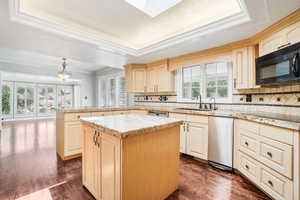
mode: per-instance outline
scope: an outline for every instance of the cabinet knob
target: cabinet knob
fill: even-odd
[[[80,115],[77,115],[77,118],[80,119]]]
[[[272,157],[272,153],[271,152],[267,152],[267,155],[270,157]]]
[[[268,184],[273,187],[273,185],[272,181],[268,180]]]
[[[249,167],[248,164],[247,166],[246,164],[245,167],[248,171]]]
[[[248,146],[249,146],[248,142],[245,142],[245,145]]]

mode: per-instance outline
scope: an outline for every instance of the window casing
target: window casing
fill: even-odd
[[[115,74],[117,75],[113,75],[102,77],[98,77],[98,105],[101,106],[107,107],[108,106],[123,106],[127,105],[128,101],[128,96],[125,85],[125,78],[123,74]]]
[[[232,70],[231,63],[223,62],[217,62],[215,63],[211,63],[196,65],[188,67],[184,67],[177,70],[177,81],[180,83],[177,87],[178,99],[181,101],[193,102],[198,101],[200,93],[203,101],[210,101],[211,97],[215,97],[218,102],[232,102]]]

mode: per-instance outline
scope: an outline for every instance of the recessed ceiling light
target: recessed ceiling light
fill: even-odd
[[[152,17],[156,17],[157,16],[174,6],[183,1],[181,0],[125,0],[125,1],[146,14]]]

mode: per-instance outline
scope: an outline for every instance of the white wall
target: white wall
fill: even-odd
[[[89,73],[72,73],[72,79],[68,82],[64,82],[58,79],[57,74],[59,69],[58,65],[57,69],[49,70],[42,69],[41,67],[36,67],[20,65],[0,62],[0,71],[3,71],[2,76],[3,80],[19,81],[34,82],[46,83],[71,84],[78,85],[80,89],[79,96],[75,96],[75,101],[78,102],[77,106],[95,106],[96,104],[95,98],[96,98],[95,92],[96,80],[96,75]],[[85,97],[88,99],[85,101]]]

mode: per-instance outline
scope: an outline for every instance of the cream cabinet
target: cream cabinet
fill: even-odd
[[[66,122],[64,126],[65,130],[65,141],[64,139],[65,145],[65,156],[68,156],[76,154],[80,154],[82,150],[82,138],[81,125],[80,121],[71,122],[73,121],[69,122]]]
[[[180,134],[180,152],[186,154],[202,159],[207,160],[208,158],[208,117],[205,116],[189,115],[173,113],[170,113],[169,117],[172,118],[178,119],[183,121],[185,122],[181,125]]]
[[[168,60],[164,60],[156,62],[147,64],[148,65],[130,65],[126,66],[126,75],[127,87],[128,91],[136,93],[142,93],[147,92],[151,93],[158,92],[174,92],[175,89],[174,84],[175,78],[175,74],[168,69]]]
[[[84,130],[84,134],[85,132],[83,139],[84,144],[82,164],[83,165],[82,169],[83,184],[86,186],[93,196],[98,197],[100,196],[101,179],[98,178],[101,173],[101,165],[100,160],[101,162],[101,156],[100,152],[99,147],[95,141],[95,137],[100,137],[96,134],[98,134],[95,130],[90,127],[85,127]]]
[[[268,194],[277,200],[299,200],[299,167],[300,163],[299,158],[299,133],[295,131],[256,123],[243,120],[235,120],[235,128],[234,167],[236,168],[244,175],[252,181]]]
[[[127,89],[129,92],[140,93],[146,92],[147,90],[146,83],[147,85],[147,66],[142,64],[134,64],[126,66],[125,72],[126,78],[126,83]]]
[[[59,156],[64,160],[66,160],[81,156],[82,152],[83,137],[82,132],[82,126],[80,118],[85,117],[97,117],[109,115],[114,115],[121,114],[132,113],[132,111],[127,110],[119,111],[102,111],[86,112],[70,113],[58,112],[56,119],[56,149]],[[143,110],[135,110],[142,114],[147,114],[147,112]]]
[[[64,113],[58,112],[56,118],[56,149],[59,156],[64,160],[70,159],[72,158],[81,156],[82,148],[82,135],[80,119],[82,117],[87,117],[91,116],[91,113]]]
[[[186,137],[186,153],[189,155],[206,160],[208,159],[208,125],[206,124],[202,124],[192,125],[189,123],[187,123],[187,125],[186,130],[187,128]]]
[[[181,125],[180,128],[180,151],[181,153],[185,153],[185,154],[187,153],[186,148],[186,143],[187,139],[186,132],[186,125],[185,123]]]
[[[296,43],[300,42],[300,22],[298,22],[270,36],[266,38],[265,38],[259,42],[259,56],[263,56],[265,55],[281,49]]]
[[[85,125],[84,132],[84,140],[83,163],[83,183],[96,199],[120,199],[120,170],[121,172],[120,163],[120,141],[112,136],[107,135],[102,133],[95,129]]]
[[[136,68],[138,69],[133,69],[132,74],[132,80],[133,86],[132,91],[135,92],[139,93],[140,92],[145,92],[147,91],[146,80],[146,72],[147,74],[146,68]]]
[[[233,88],[236,89],[244,89],[255,88],[256,86],[255,62],[256,56],[256,50],[255,46],[249,46],[251,47],[247,47],[233,50],[232,54],[233,56]]]
[[[147,92],[173,92],[174,90],[174,81],[172,72],[169,71],[168,66],[168,60],[163,60],[157,62],[151,63],[147,65]]]

